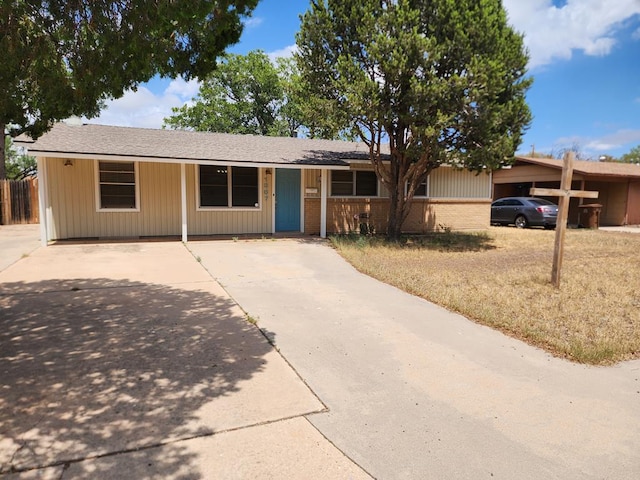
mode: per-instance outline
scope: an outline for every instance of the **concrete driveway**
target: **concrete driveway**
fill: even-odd
[[[307,417],[324,436],[375,478],[384,479],[502,478],[507,479],[640,479],[640,361],[635,361],[608,368],[594,368],[568,363],[356,272],[322,241],[258,240],[234,242],[191,242],[189,247],[213,276],[273,339],[280,351],[330,410]]]
[[[175,479],[290,478],[370,478],[311,425],[306,416],[325,411],[325,406],[245,315],[180,242],[60,245],[40,248],[0,272],[0,478]]]
[[[25,225],[0,225],[0,272],[40,247],[39,234],[39,224],[27,224]]]

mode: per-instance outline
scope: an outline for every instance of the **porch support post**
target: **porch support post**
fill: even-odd
[[[321,169],[321,195],[320,218],[320,238],[326,238],[327,234],[326,230],[327,224],[327,194],[328,188],[327,184],[328,174],[326,169]]]
[[[41,246],[45,247],[48,246],[48,222],[47,181],[48,181],[47,177],[46,164],[45,159],[41,157],[37,157],[37,167],[38,189],[39,222],[40,228]]]
[[[300,233],[304,234],[305,230],[305,174],[306,170],[302,169],[300,171],[300,229]]]
[[[489,174],[489,199],[492,200],[493,200],[494,192],[493,173],[493,171],[490,171]]]
[[[186,165],[183,163],[180,164],[181,172],[181,230],[182,242],[185,243],[187,242],[187,200],[186,177]]]

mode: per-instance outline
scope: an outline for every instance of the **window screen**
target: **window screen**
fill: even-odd
[[[100,205],[100,209],[137,209],[136,194],[136,179],[135,166],[134,162],[108,162],[98,161],[99,175]]]
[[[234,167],[202,165],[199,168],[199,177],[200,207],[257,207],[259,203],[259,182],[258,169],[253,167]]]

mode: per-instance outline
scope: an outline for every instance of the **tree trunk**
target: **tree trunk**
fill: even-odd
[[[0,130],[2,133],[2,141],[0,145],[0,180],[6,179],[6,147],[5,149],[6,143],[5,124],[0,122]]]
[[[403,189],[400,189],[396,183],[390,190],[390,206],[387,230],[387,240],[395,242],[399,241],[402,231],[402,224],[407,216],[403,213],[406,206]]]

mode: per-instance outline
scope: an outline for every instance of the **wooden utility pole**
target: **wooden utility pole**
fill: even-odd
[[[560,285],[560,273],[562,264],[565,232],[566,232],[570,199],[573,197],[584,198],[598,198],[599,192],[595,191],[571,190],[573,167],[575,156],[575,152],[567,152],[564,157],[560,189],[534,188],[530,188],[530,195],[543,196],[554,196],[559,197],[558,214],[556,224],[556,231],[551,283],[558,289]]]

